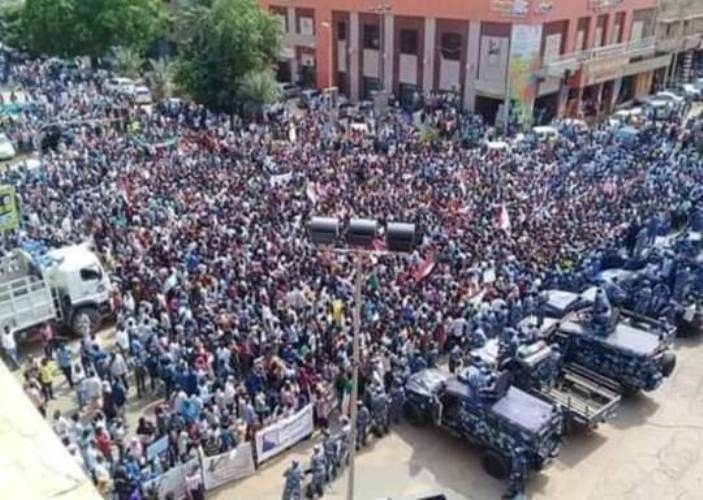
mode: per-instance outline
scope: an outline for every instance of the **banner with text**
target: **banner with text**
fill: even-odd
[[[311,403],[300,411],[269,426],[256,433],[255,437],[257,457],[257,463],[261,463],[266,460],[278,454],[299,441],[312,434],[314,428],[313,423],[313,408]]]
[[[175,466],[156,478],[143,483],[144,491],[156,495],[159,500],[165,500],[168,498],[175,500],[184,500],[189,497],[186,488],[186,475],[193,470],[200,467],[200,462],[198,458],[194,458],[183,464]]]
[[[239,445],[236,449],[211,457],[203,457],[202,464],[203,483],[207,491],[232,481],[254,474],[255,470],[255,466],[252,452],[251,443],[247,442]]]
[[[537,95],[537,78],[535,74],[540,65],[542,37],[542,24],[531,25],[513,24],[510,46],[510,55],[508,69],[509,92],[512,101],[511,106],[511,112],[515,117],[518,124],[528,126],[532,123],[534,103]]]

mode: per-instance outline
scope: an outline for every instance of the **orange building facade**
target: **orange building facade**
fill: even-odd
[[[563,116],[598,115],[649,91],[671,63],[671,54],[658,51],[655,39],[657,0],[380,0],[262,0],[262,7],[279,17],[283,33],[283,46],[279,66],[279,79],[321,88],[334,87],[354,101],[369,98],[374,90],[382,89],[403,100],[436,91],[457,93],[466,109],[477,111],[492,121],[509,95],[511,108],[522,121],[529,122],[540,113]]]

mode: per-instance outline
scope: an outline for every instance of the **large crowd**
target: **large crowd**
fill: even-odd
[[[149,479],[201,452],[210,455],[233,449],[265,425],[312,402],[317,426],[325,428],[332,411],[344,410],[351,387],[351,322],[353,267],[347,256],[315,250],[306,233],[306,222],[314,215],[354,216],[415,223],[421,240],[412,255],[385,255],[365,264],[360,391],[376,382],[389,390],[395,378],[433,364],[454,346],[468,345],[475,334],[491,336],[535,310],[540,286],[583,263],[585,256],[630,242],[653,215],[667,220],[699,199],[703,162],[690,130],[699,123],[673,111],[667,119],[646,120],[634,144],[621,140],[612,128],[598,126],[585,130],[563,123],[559,140],[540,140],[529,133],[506,148],[468,147],[466,138],[483,127],[480,120],[434,97],[415,115],[394,108],[381,117],[369,110],[353,123],[326,106],[267,113],[260,123],[243,123],[179,100],[162,101],[147,110],[107,90],[104,73],[64,67],[54,61],[16,60],[4,66],[5,85],[20,88],[29,104],[0,121],[0,130],[26,149],[38,146],[49,124],[65,123],[49,134],[57,140],[42,154],[40,168],[10,168],[1,175],[16,186],[23,224],[3,239],[3,252],[35,240],[49,247],[87,241],[98,252],[115,285],[116,334],[114,346],[104,346],[94,333],[84,336],[75,352],[48,326],[44,328],[45,357],[23,364],[26,391],[100,489],[122,499],[149,498],[155,494],[142,487]],[[50,409],[56,375],[55,363],[75,390],[79,410],[68,415]],[[161,400],[154,413],[141,418],[136,429],[126,426],[125,413],[128,401],[156,396]],[[167,454],[147,461],[144,449],[164,434],[170,436]],[[202,488],[195,473],[188,484],[194,498],[202,498]],[[497,310],[487,305],[495,298],[505,298],[505,307]]]

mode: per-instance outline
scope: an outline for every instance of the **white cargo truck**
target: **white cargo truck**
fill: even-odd
[[[48,321],[53,321],[59,326],[64,326],[76,334],[84,334],[87,330],[96,331],[103,319],[112,313],[112,289],[110,281],[97,256],[85,246],[75,245],[49,251],[39,259],[34,259],[25,251],[17,249],[0,260],[0,332],[7,326],[14,332],[18,340],[22,340],[28,332]]]

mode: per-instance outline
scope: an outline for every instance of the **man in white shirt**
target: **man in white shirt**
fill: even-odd
[[[127,356],[129,352],[130,343],[129,338],[129,334],[126,328],[123,327],[119,327],[116,332],[116,344],[123,356]]]
[[[2,347],[7,356],[13,363],[15,367],[19,367],[19,358],[16,341],[14,337],[14,333],[10,330],[9,326],[5,326],[2,335]]]

